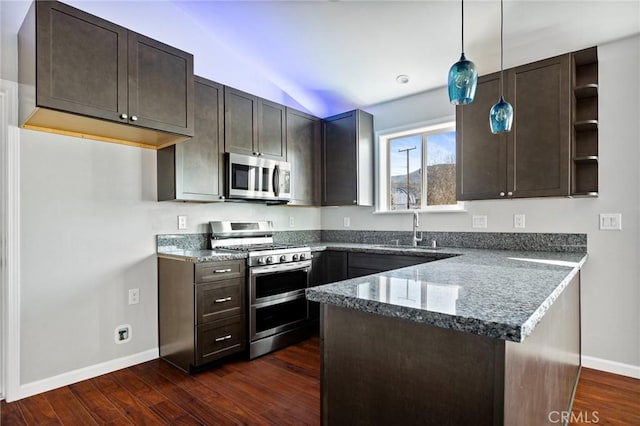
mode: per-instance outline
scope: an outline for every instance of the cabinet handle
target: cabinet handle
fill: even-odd
[[[499,196],[500,195],[502,197],[506,196],[505,195],[505,193],[504,192],[500,192]]]
[[[227,297],[225,298],[217,299],[216,298],[215,303],[223,303],[229,301],[233,300],[232,299],[231,297]]]
[[[258,156],[263,156],[263,153],[259,152],[258,151]]]
[[[128,115],[123,113],[124,114],[120,114],[120,118],[124,120],[128,118]]]
[[[220,201],[221,200],[225,200],[225,196],[219,196]]]
[[[510,191],[506,194],[509,196],[512,196],[513,194],[514,193]]]
[[[131,121],[137,121],[138,119],[138,117],[134,115],[130,117]]]
[[[230,339],[231,339],[232,336],[231,335],[227,335],[225,336],[219,337],[214,340],[217,342],[219,342],[224,341]]]
[[[233,269],[230,268],[226,269],[214,270],[214,273],[227,273],[233,271],[231,270]]]
[[[353,204],[357,204],[357,200],[353,200]]]
[[[257,152],[253,152],[254,157],[255,156],[258,156],[260,154]]]

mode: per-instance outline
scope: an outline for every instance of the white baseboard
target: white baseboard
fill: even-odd
[[[640,379],[640,366],[636,366],[598,358],[583,355],[581,358],[583,367],[604,371],[633,378]]]
[[[135,365],[155,359],[159,358],[159,349],[155,348],[149,350],[95,365],[75,370],[45,379],[21,385],[17,397],[6,401],[11,402],[15,400],[24,398],[61,387],[99,376],[108,373]]]

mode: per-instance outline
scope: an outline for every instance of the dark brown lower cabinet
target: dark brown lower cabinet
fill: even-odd
[[[160,357],[186,372],[233,354],[242,352],[246,346],[245,295],[245,260],[213,262],[195,264],[179,260],[158,258],[158,312]]]
[[[435,258],[412,256],[395,255],[368,253],[355,253],[353,252],[348,254],[348,279],[374,274],[377,273],[428,262],[435,260]]]

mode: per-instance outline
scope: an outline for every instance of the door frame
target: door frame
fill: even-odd
[[[20,398],[20,147],[19,143],[20,131],[18,127],[18,83],[0,79],[0,253],[2,257],[0,263],[0,314],[2,328],[0,332],[0,398],[10,402]]]

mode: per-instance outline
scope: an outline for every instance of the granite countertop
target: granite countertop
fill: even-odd
[[[549,308],[577,273],[587,259],[587,253],[538,252],[453,248],[427,249],[378,247],[374,244],[324,243],[311,243],[313,250],[335,250],[409,255],[440,256],[440,260],[311,288],[306,291],[308,300],[450,329],[521,343],[530,334]]]
[[[158,258],[163,258],[184,261],[194,263],[202,263],[206,262],[230,260],[245,259],[247,258],[247,254],[243,252],[232,252],[207,249],[160,249],[157,253]]]

